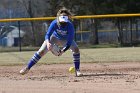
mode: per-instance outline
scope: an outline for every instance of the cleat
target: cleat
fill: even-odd
[[[23,75],[28,73],[29,71],[30,70],[26,67],[24,68],[21,70],[20,69],[20,74]]]
[[[78,70],[74,73],[76,73],[76,77],[80,77],[84,75]]]

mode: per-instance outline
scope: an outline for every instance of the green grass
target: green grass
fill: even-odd
[[[98,44],[96,45],[87,45],[87,47],[92,48],[117,48],[121,46],[118,44]]]
[[[5,52],[18,52],[20,49],[19,47],[0,47],[0,53]],[[39,47],[21,47],[22,52],[23,51],[34,51],[39,49]]]
[[[98,63],[107,62],[137,62],[135,61],[140,62],[140,47],[131,47],[127,48],[100,48],[84,49],[80,49],[81,53],[81,62],[100,62]],[[20,65],[27,64],[28,61],[33,55],[36,51],[25,51],[23,52],[4,52],[0,53],[0,65]],[[51,54],[50,52],[45,55],[38,63],[48,64],[65,63],[72,63],[72,55],[71,51],[67,51],[65,54],[60,57],[57,57]]]
[[[87,43],[89,44],[85,43],[78,43],[78,46],[81,48],[114,48],[121,47],[120,44],[100,44],[94,45]]]
[[[133,44],[129,43],[121,44],[118,43],[114,44],[116,43],[112,44],[107,44],[109,43],[103,44],[97,44],[93,45],[88,43],[78,43],[79,47],[82,48],[116,48],[129,47],[140,47],[140,43],[131,43]]]

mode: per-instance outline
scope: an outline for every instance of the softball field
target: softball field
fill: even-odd
[[[65,54],[60,57],[56,57],[54,56],[50,53],[47,54],[32,68],[28,74],[24,75],[20,75],[19,72],[23,67],[25,67],[28,61],[32,56],[35,52],[36,51],[28,52],[14,52],[0,53],[0,93],[140,93],[140,48],[138,47],[132,47],[130,48],[111,48],[89,49],[81,49],[81,71],[84,75],[81,77],[75,77],[75,75],[68,72],[69,67],[73,66],[72,59],[71,51],[66,52]]]

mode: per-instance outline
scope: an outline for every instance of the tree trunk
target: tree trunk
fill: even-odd
[[[90,39],[90,43],[93,44],[99,44],[98,37],[98,32],[97,23],[97,19],[91,19],[91,23],[92,22],[90,29],[91,27],[91,31],[92,35]]]

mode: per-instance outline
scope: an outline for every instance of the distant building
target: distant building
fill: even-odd
[[[0,29],[0,46],[6,46],[10,47],[14,46],[18,46],[19,42],[19,29],[17,27],[13,26],[7,26],[9,27],[2,26]],[[20,30],[20,37],[22,38],[25,34],[26,33],[22,30]]]

